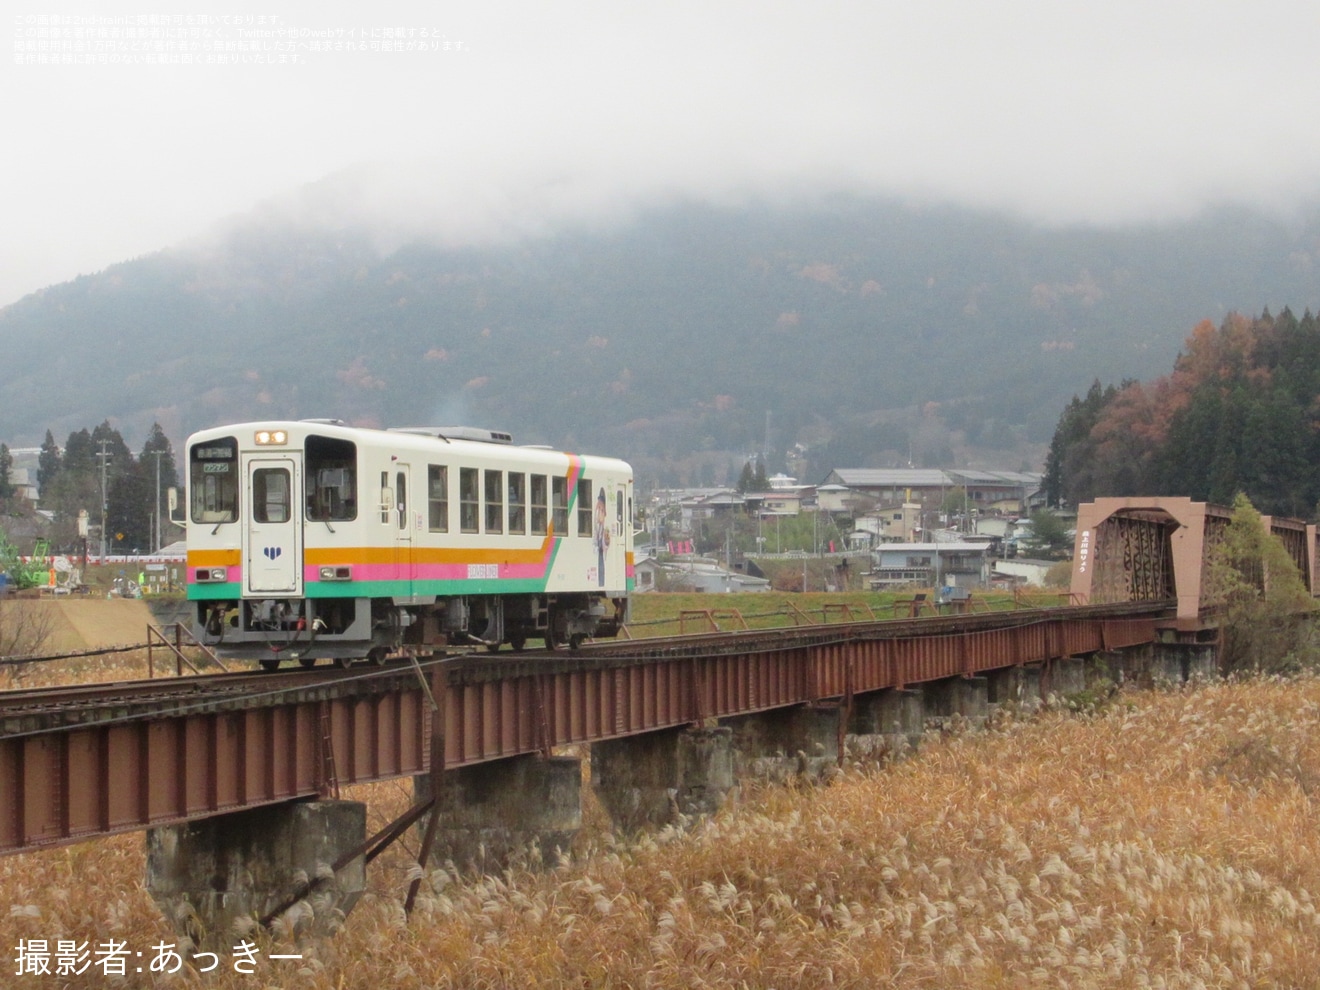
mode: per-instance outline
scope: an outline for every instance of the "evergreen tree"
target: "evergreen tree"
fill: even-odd
[[[11,476],[13,461],[11,453],[6,444],[0,442],[0,508],[7,508],[9,503],[16,494],[16,489],[12,483]]]
[[[1254,503],[1270,514],[1295,516],[1305,513],[1313,499],[1310,478],[1313,472],[1307,458],[1308,429],[1301,411],[1285,390],[1277,388],[1247,397],[1241,427],[1241,450],[1244,456],[1239,484],[1241,489],[1252,493]]]
[[[98,458],[105,457],[104,474],[106,481],[106,546],[108,552],[123,553],[135,550],[145,551],[150,544],[149,531],[150,494],[142,475],[140,467],[118,431],[106,420],[92,432],[91,437]]]
[[[98,451],[88,430],[84,428],[70,434],[65,443],[62,464],[63,469],[75,473],[79,473],[95,470],[98,466]]]
[[[150,488],[148,522],[152,527],[152,549],[159,549],[155,544],[155,534],[159,532],[162,544],[170,542],[168,507],[166,493],[170,487],[178,487],[178,477],[171,443],[158,423],[154,422],[137,461],[144,481]],[[154,525],[159,519],[159,527]]]
[[[1107,492],[1096,491],[1093,476],[1096,469],[1095,458],[1096,443],[1092,434],[1105,408],[1114,398],[1118,390],[1113,386],[1102,387],[1099,380],[1095,380],[1084,399],[1076,396],[1061,415],[1047,454],[1044,484],[1047,504],[1057,507],[1067,503],[1076,504]]]
[[[753,469],[750,460],[744,464],[736,486],[736,491],[740,494],[745,494],[750,491],[754,490],[755,484]]]
[[[61,450],[55,441],[52,432],[48,429],[40,449],[38,464],[37,481],[39,494],[44,496],[49,486],[61,470],[62,462]]]
[[[78,545],[77,522],[80,511],[86,511],[93,525],[100,525],[102,498],[98,462],[90,433],[84,429],[70,434],[60,455],[54,443],[43,444],[43,454],[47,455],[48,474],[41,490],[41,506],[55,515],[50,533],[54,547],[71,549]]]
[[[1156,456],[1157,489],[1160,494],[1184,496],[1200,501],[1209,501],[1212,467],[1224,420],[1223,398],[1218,387],[1202,387],[1197,390],[1183,411],[1175,415],[1171,424],[1166,445]]]
[[[1066,554],[1072,547],[1073,541],[1068,532],[1068,528],[1062,518],[1048,509],[1041,509],[1031,513],[1031,534],[1027,541],[1033,552],[1048,556]]]

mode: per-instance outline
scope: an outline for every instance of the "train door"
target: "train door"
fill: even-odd
[[[248,593],[297,596],[302,594],[302,530],[299,510],[300,504],[301,474],[298,460],[292,457],[263,455],[245,457],[246,522],[242,530],[242,547],[244,586]]]
[[[613,590],[626,590],[626,568],[628,545],[631,535],[631,522],[627,517],[629,509],[629,494],[622,485],[612,489],[612,503],[609,507],[610,523],[614,533],[614,537],[611,547],[608,587]]]
[[[395,598],[411,598],[413,591],[414,570],[411,521],[412,513],[409,491],[410,465],[396,462],[394,478],[394,565],[395,579],[398,583]]]

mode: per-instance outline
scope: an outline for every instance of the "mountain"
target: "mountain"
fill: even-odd
[[[808,450],[793,466],[815,481],[833,466],[879,466],[897,461],[1019,468],[1004,458],[1036,462],[1068,400],[1093,382],[1164,374],[1197,321],[1265,309],[1320,310],[1320,213],[1288,221],[1230,209],[1159,227],[1045,229],[986,213],[841,196],[801,208],[754,204],[734,208],[687,202],[654,207],[612,227],[570,228],[508,244],[455,249],[416,241],[383,251],[369,229],[292,224],[257,213],[215,238],[143,257],[40,291],[0,311],[0,404],[10,445],[36,445],[49,427],[58,438],[107,418],[133,443],[157,419],[177,444],[194,429],[227,421],[332,416],[363,425],[479,424],[512,431],[517,441],[620,454],[670,481],[720,480],[769,441],[774,470],[796,443]]]

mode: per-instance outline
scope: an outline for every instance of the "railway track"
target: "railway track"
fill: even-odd
[[[450,684],[486,682],[536,674],[549,675],[646,664],[658,660],[797,650],[830,643],[893,638],[936,637],[974,630],[993,630],[1067,619],[1129,618],[1167,613],[1172,602],[1144,604],[1095,605],[811,625],[760,630],[704,633],[640,640],[617,640],[584,644],[578,651],[475,652],[418,658],[396,657],[379,666],[364,661],[345,668],[326,666],[272,672],[248,671],[0,691],[0,738],[89,723],[173,716],[183,712],[232,711],[268,705],[273,697],[299,701],[377,694],[416,685],[419,670],[429,673],[440,663]]]

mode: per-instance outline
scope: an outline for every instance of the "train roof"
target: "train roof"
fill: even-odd
[[[243,442],[241,434],[254,436],[257,431],[284,430],[293,435],[317,434],[410,451],[431,452],[451,447],[477,459],[488,458],[507,459],[515,456],[532,462],[577,454],[541,445],[517,445],[509,433],[472,427],[405,427],[385,429],[349,426],[338,420],[309,419],[305,420],[265,420],[221,425],[194,432],[186,441],[186,445],[223,436],[240,435],[240,447],[255,445],[254,441]],[[609,460],[626,469],[632,470],[624,461],[611,455],[581,454],[596,462]]]

